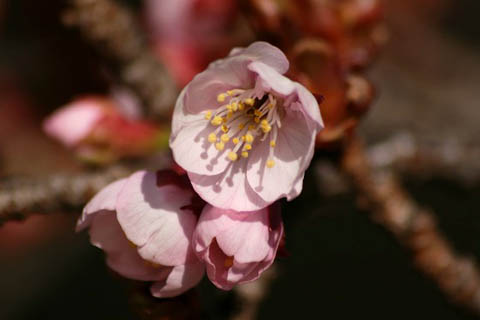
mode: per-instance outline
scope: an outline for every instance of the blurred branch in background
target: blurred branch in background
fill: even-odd
[[[473,143],[468,143],[452,138],[450,140],[440,139],[433,141],[424,139],[415,136],[409,132],[405,132],[395,134],[390,138],[368,147],[367,151],[369,160],[372,166],[379,169],[384,168],[388,168],[392,169],[397,173],[413,175],[417,178],[422,178],[441,177],[467,185],[468,186],[480,182],[480,145]]]
[[[168,117],[177,97],[177,89],[166,69],[150,52],[145,38],[138,25],[134,16],[128,9],[121,6],[117,1],[109,0],[71,0],[72,8],[66,11],[63,18],[66,25],[79,27],[84,36],[102,51],[107,57],[116,62],[119,75],[125,84],[131,87],[142,99],[145,105],[147,114],[157,117]]]
[[[406,247],[411,251],[414,262],[420,270],[432,278],[442,290],[452,301],[468,307],[477,313],[480,312],[480,274],[476,265],[472,259],[458,255],[438,229],[434,215],[426,209],[421,207],[407,194],[391,172],[375,172],[370,165],[363,144],[358,140],[353,139],[346,147],[342,163],[343,169],[350,177],[358,193],[359,204],[366,209],[370,210],[372,219],[386,228]]]
[[[127,176],[131,171],[124,167],[120,166],[113,167],[102,170],[74,175],[53,175],[47,178],[40,179],[30,178],[19,178],[3,179],[0,185],[0,225],[10,220],[21,220],[35,213],[50,213],[73,208],[78,212],[85,203],[97,192],[111,182],[119,178]]]

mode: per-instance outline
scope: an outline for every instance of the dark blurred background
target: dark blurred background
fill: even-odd
[[[416,271],[408,255],[388,232],[371,222],[365,212],[358,212],[353,194],[323,195],[317,187],[317,166],[313,164],[307,175],[305,191],[299,199],[285,205],[284,214],[289,255],[277,261],[278,276],[260,310],[259,319],[277,318],[281,319],[300,318],[350,319],[359,316],[373,319],[476,319],[473,315],[450,304],[432,282]],[[480,24],[478,20],[480,2],[476,0],[385,0],[390,40],[369,74],[380,95],[360,128],[369,144],[381,141],[399,132],[406,131],[426,138],[433,137],[478,143],[480,135]],[[59,17],[67,1],[0,0],[0,176],[17,175],[45,176],[51,173],[79,171],[79,166],[71,154],[41,132],[41,122],[44,117],[76,96],[88,93],[106,93],[109,87],[101,61],[94,49],[82,39],[78,31],[63,27]],[[76,216],[60,213],[46,216],[38,215],[21,222],[12,222],[0,227],[0,319],[135,319],[129,308],[130,283],[115,276],[105,266],[102,252],[90,245],[86,234],[74,234]],[[464,185],[452,179],[406,175],[403,180],[417,201],[437,212],[440,226],[458,251],[480,259],[480,184]],[[200,298],[202,313],[206,319],[223,319],[236,308],[232,294],[219,291],[206,281],[196,290]],[[141,1],[123,1],[135,10],[141,9]]]

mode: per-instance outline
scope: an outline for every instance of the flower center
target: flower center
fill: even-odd
[[[266,163],[266,167],[270,168],[274,167],[275,163],[273,155],[273,150],[276,145],[278,130],[281,126],[281,112],[284,110],[278,106],[279,102],[271,93],[266,93],[261,99],[255,98],[253,90],[234,89],[218,95],[217,102],[226,103],[214,111],[209,110],[205,112],[205,119],[210,121],[210,125],[214,127],[208,137],[208,141],[213,144],[218,151],[222,151],[226,148],[230,149],[227,154],[228,159],[232,161],[237,161],[239,157],[248,158],[254,147],[254,143],[258,138],[261,141],[268,139],[270,148],[269,153],[269,157]]]

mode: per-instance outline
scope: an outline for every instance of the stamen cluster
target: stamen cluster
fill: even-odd
[[[211,126],[216,127],[208,136],[208,141],[213,144],[218,151],[224,151],[225,148],[230,148],[227,156],[230,161],[237,161],[239,157],[248,158],[254,143],[257,138],[263,141],[269,137],[271,150],[270,156],[266,163],[267,168],[272,168],[275,164],[273,157],[273,148],[275,148],[278,130],[281,126],[280,108],[276,98],[271,94],[266,94],[260,99],[254,98],[253,90],[233,89],[224,93],[220,93],[217,97],[217,101],[224,104],[219,108],[214,111],[209,110],[205,111],[205,119],[210,121]]]

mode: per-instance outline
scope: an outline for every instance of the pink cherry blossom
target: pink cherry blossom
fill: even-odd
[[[305,87],[282,76],[289,68],[288,60],[279,49],[265,42],[255,42],[248,47],[233,49],[228,57],[214,62],[203,72],[197,75],[182,92],[175,107],[170,144],[176,162],[186,170],[194,188],[203,199],[215,207],[240,211],[252,211],[264,208],[283,196],[290,200],[299,195],[302,189],[304,173],[313,156],[315,137],[323,125],[316,99]]]
[[[141,119],[139,102],[134,95],[124,89],[114,89],[110,96],[99,96],[95,95],[79,98],[59,109],[46,119],[44,123],[44,131],[52,137],[58,140],[67,147],[74,150],[76,155],[86,161],[98,163],[107,163],[123,157],[135,157],[147,155],[166,147],[169,132],[165,127],[146,120]]]
[[[278,206],[274,205],[255,212],[238,212],[220,209],[207,205],[201,215],[193,237],[193,247],[197,254],[206,264],[207,274],[210,280],[218,287],[225,290],[230,290],[234,285],[256,280],[273,262],[283,234],[283,225]]]
[[[58,110],[48,118],[45,120],[43,128],[47,134],[57,139],[65,145],[69,147],[72,147],[76,145],[90,134],[100,120],[104,117],[105,113],[101,103],[97,99],[91,98],[85,98],[76,101]]]
[[[123,276],[137,280],[154,282],[151,288],[152,295],[159,297],[170,297],[178,295],[195,286],[204,275],[204,264],[196,258],[191,246],[191,238],[197,222],[198,207],[195,194],[185,180],[172,171],[147,172],[141,170],[128,178],[116,181],[99,192],[86,206],[77,226],[77,231],[89,227],[91,243],[106,252],[109,267]]]

